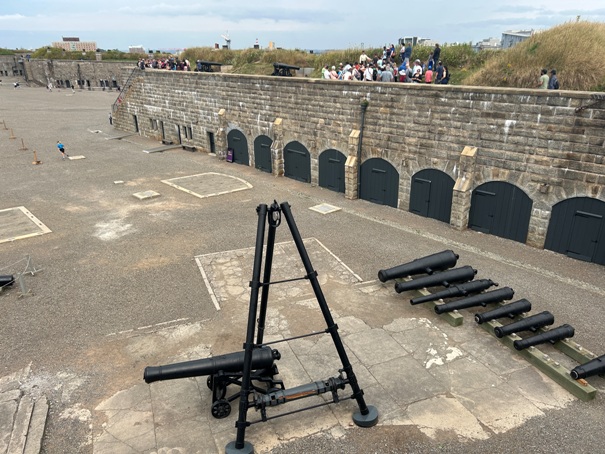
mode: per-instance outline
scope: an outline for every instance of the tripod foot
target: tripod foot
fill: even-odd
[[[236,443],[237,442],[233,441],[229,443],[228,443],[225,448],[225,454],[253,454],[254,452],[254,448],[252,444],[244,440],[244,444],[243,448],[239,449],[235,448]]]
[[[367,415],[362,415],[360,411],[355,412],[352,417],[355,424],[360,427],[371,427],[377,424],[378,420],[378,412],[376,407],[369,405],[367,407],[369,411]]]

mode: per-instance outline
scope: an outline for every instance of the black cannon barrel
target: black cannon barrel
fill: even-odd
[[[534,330],[538,328],[554,324],[554,315],[548,311],[543,311],[541,313],[527,317],[519,321],[503,326],[495,327],[494,330],[496,337],[501,338],[507,335],[521,331]]]
[[[575,333],[574,329],[570,324],[565,324],[543,333],[538,334],[521,340],[515,340],[513,343],[514,348],[519,351],[537,345],[543,344],[549,342],[553,343],[560,340],[573,337]]]
[[[520,299],[520,300],[513,302],[483,313],[475,314],[475,321],[480,324],[500,318],[509,317],[513,317],[520,314],[528,312],[531,310],[531,303],[526,299]]]
[[[474,279],[477,272],[478,271],[470,266],[464,266],[464,267],[452,269],[426,276],[419,277],[405,282],[399,282],[395,284],[395,289],[397,293],[399,293],[410,290],[421,289],[427,287],[441,286],[448,287],[453,284],[457,283],[470,281]]]
[[[596,375],[605,374],[605,355],[596,358],[576,367],[570,371],[570,374],[573,379],[581,379]]]
[[[442,271],[454,267],[456,264],[459,256],[450,250],[447,250],[419,258],[407,263],[387,269],[378,271],[378,277],[381,282],[385,282],[389,280],[420,274],[431,274],[436,271]]]
[[[211,375],[221,371],[227,373],[231,373],[242,372],[245,352],[241,351],[203,359],[183,362],[160,366],[149,366],[144,369],[144,382],[149,383],[157,381]],[[252,370],[259,370],[269,368],[273,365],[274,360],[279,360],[281,356],[278,351],[267,346],[253,349],[252,362]]]
[[[0,287],[7,286],[9,286],[13,284],[15,280],[13,275],[0,275]]]
[[[503,287],[503,288],[483,293],[458,300],[439,305],[436,305],[434,309],[437,314],[441,314],[461,309],[479,306],[485,306],[490,303],[495,303],[511,299],[514,295],[514,290],[509,287]]]
[[[453,285],[441,291],[411,299],[410,302],[413,305],[449,298],[461,296],[466,296],[471,294],[478,293],[491,287],[492,286],[498,286],[498,284],[489,279],[480,279],[469,282]]]

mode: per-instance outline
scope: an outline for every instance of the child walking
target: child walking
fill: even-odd
[[[65,148],[61,141],[58,141],[57,143],[57,147],[59,151],[62,155],[62,159],[65,160],[66,157],[68,157],[70,156],[65,153]]]

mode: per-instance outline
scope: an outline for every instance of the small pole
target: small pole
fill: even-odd
[[[26,295],[28,293],[22,274],[18,274],[17,280],[19,284],[21,292],[22,295]]]
[[[34,161],[32,163],[33,165],[37,165],[42,163],[42,162],[38,160],[36,151],[35,150],[33,151],[34,157]]]
[[[29,149],[24,145],[24,139],[22,138],[21,140],[22,144],[21,148],[18,149],[24,151],[27,150]]]
[[[3,120],[3,128],[4,130],[8,130],[7,126],[6,128],[5,120]]]
[[[10,131],[10,135],[9,139],[16,139],[16,136],[14,136],[13,130],[11,127]]]

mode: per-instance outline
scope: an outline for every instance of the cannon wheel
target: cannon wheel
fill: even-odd
[[[231,406],[229,402],[225,399],[219,399],[212,404],[211,411],[212,416],[217,419],[222,419],[228,417],[231,411]]]

